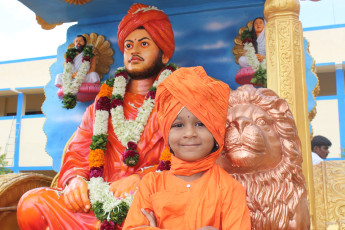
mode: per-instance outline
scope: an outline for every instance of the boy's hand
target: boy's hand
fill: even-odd
[[[142,208],[141,210],[144,215],[148,220],[150,224],[151,227],[157,227],[156,219],[153,212],[152,211],[149,213],[144,209]]]

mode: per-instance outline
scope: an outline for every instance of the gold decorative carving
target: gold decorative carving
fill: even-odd
[[[267,22],[265,26],[266,36],[267,83],[267,87],[273,90],[281,97],[287,100],[295,120],[302,145],[302,149],[303,161],[302,166],[304,175],[306,179],[306,183],[308,192],[309,210],[311,218],[311,226],[313,230],[315,220],[314,193],[312,165],[308,114],[307,97],[307,91],[305,79],[305,65],[304,56],[303,35],[302,26],[299,20],[299,9],[300,7],[299,0],[266,0],[264,12]]]
[[[319,93],[320,92],[319,79],[316,72],[315,62],[314,58],[312,58],[313,62],[311,69],[311,72],[315,75],[317,79],[317,83],[315,87],[312,91],[313,99],[314,97],[315,104],[314,108],[309,112],[308,117],[309,121],[312,121],[314,118],[317,112],[316,110],[316,106],[317,102],[316,101],[316,97]],[[309,49],[310,45],[309,41],[307,39],[307,48],[306,50],[309,55],[310,53]]]
[[[55,28],[56,26],[61,25],[64,23],[50,24],[49,24],[44,20],[36,14],[36,19],[38,24],[41,25],[41,28],[46,30],[50,30]]]
[[[114,52],[112,48],[110,48],[110,44],[109,41],[105,40],[104,36],[102,35],[98,35],[94,33],[89,34],[83,34],[87,41],[87,44],[92,44],[94,48],[93,52],[94,52],[96,60],[96,71],[99,75],[101,80],[103,75],[109,72],[110,68],[114,61],[113,56]],[[74,43],[72,43],[67,47],[70,48],[74,47]]]
[[[252,229],[278,229],[282,230],[293,229],[305,230],[309,228],[309,215],[305,182],[302,170],[302,159],[301,144],[292,114],[286,101],[278,97],[276,93],[269,89],[262,88],[256,89],[251,85],[244,85],[230,92],[224,151],[217,162],[221,166],[244,186],[247,191],[247,202],[251,215]]]
[[[299,15],[300,7],[299,0],[266,0],[265,2],[264,9],[264,13],[266,20],[275,15],[285,13],[290,14],[292,13],[297,15],[298,16]]]
[[[233,50],[233,54],[235,57],[235,61],[238,65],[239,64],[238,61],[240,57],[244,55],[244,45],[242,43],[241,36],[244,30],[245,30],[252,27],[253,21],[249,21],[251,22],[248,22],[246,27],[243,27],[239,29],[238,34],[234,40],[235,46],[234,45],[232,52]]]
[[[314,184],[316,193],[315,194],[316,220],[316,229],[344,229],[345,225],[345,161],[324,161],[319,164],[314,166],[313,165],[314,177]]]
[[[60,168],[62,168],[62,167],[64,160],[65,155],[67,150],[70,143],[74,137],[76,132],[73,133],[73,134],[67,142],[64,148],[61,159],[61,164]],[[59,177],[59,172],[58,172],[53,179],[51,183],[50,187],[55,188],[57,188]]]
[[[291,48],[291,42],[290,44],[292,34],[290,32],[291,24],[289,21],[281,20],[277,20],[277,27],[279,28],[278,33],[278,38],[279,44],[278,48],[280,53],[280,60],[279,65],[280,75],[279,75],[281,83],[280,88],[281,86],[280,92],[281,92],[280,96],[286,100],[289,104],[294,112],[294,104],[293,91],[294,85],[293,78],[291,78],[293,65],[292,67],[293,60],[292,59],[292,54],[293,50]]]
[[[271,24],[266,23],[265,28],[266,33],[265,34],[265,41],[266,53],[270,55],[266,55],[266,59],[269,64],[270,62],[270,66],[267,66],[267,71],[271,71],[271,74],[268,73],[267,76],[272,75],[274,76],[276,74],[272,71],[275,71],[277,68],[277,61],[276,56],[277,56],[276,52],[277,44],[277,34],[275,33],[275,29],[274,24],[271,23]],[[272,79],[270,80],[274,80],[276,79]]]
[[[76,5],[79,4],[80,5],[85,4],[91,1],[92,0],[64,0],[65,2]]]

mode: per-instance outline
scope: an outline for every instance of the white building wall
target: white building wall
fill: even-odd
[[[313,128],[313,132],[314,136],[321,135],[327,137],[332,142],[332,146],[329,149],[330,153],[327,158],[337,158],[341,157],[340,148],[340,138],[339,127],[338,104],[338,100],[318,100],[317,103],[317,113],[315,117],[311,123]]]
[[[5,64],[0,64],[0,77],[1,75],[0,84],[0,88],[11,88],[26,87],[30,87],[45,86],[49,82],[50,78],[50,74],[49,69],[52,64],[57,61],[55,57],[51,59],[47,59],[30,61],[20,62]]]
[[[12,97],[16,98],[17,91],[14,89],[24,88],[23,112],[22,115],[25,115],[25,100],[28,94],[34,95],[42,93],[42,89],[50,80],[50,73],[49,69],[52,64],[56,62],[56,58],[51,58],[47,59],[44,58],[36,60],[27,60],[2,64],[0,64],[0,106],[4,107],[2,111],[16,112],[17,102],[11,103],[9,101]],[[52,159],[45,150],[47,139],[43,129],[45,118],[40,115],[22,116],[20,128],[19,159],[18,166],[30,169],[30,167],[52,167]],[[14,117],[14,122],[4,114],[0,114],[0,148],[1,146],[0,154],[4,152],[10,135],[11,125],[14,124],[10,140],[9,150],[7,155],[8,161],[8,166],[13,167],[16,127],[16,117]],[[7,107],[12,105],[13,109]],[[7,103],[5,105],[5,99]]]
[[[336,28],[334,29],[326,29],[322,30],[308,31],[304,32],[304,35],[308,41],[309,41],[310,45],[309,49],[311,54],[317,63],[328,63],[333,62],[337,64],[345,61],[345,28]],[[345,5],[345,0],[344,3]]]
[[[19,167],[42,166],[52,166],[52,159],[45,150],[45,147],[47,140],[46,136],[43,130],[43,126],[46,118],[31,118],[22,120],[21,131],[19,163]]]

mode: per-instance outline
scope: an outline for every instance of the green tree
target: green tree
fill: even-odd
[[[5,173],[10,173],[13,171],[4,167],[7,166],[8,162],[6,160],[5,162],[6,153],[5,153],[1,155],[0,156],[0,175],[7,174]]]

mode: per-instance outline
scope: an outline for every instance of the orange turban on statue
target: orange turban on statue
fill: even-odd
[[[169,146],[168,139],[171,126],[176,117],[183,107],[187,108],[195,116],[203,123],[212,134],[219,146],[218,150],[199,160],[192,162],[186,162],[173,156],[171,160],[171,170],[174,174],[181,175],[191,175],[198,172],[207,170],[213,166],[224,145],[224,139],[229,96],[230,90],[227,84],[210,78],[202,67],[191,67],[189,68],[180,68],[175,71],[162,82],[159,85],[157,89],[156,102],[159,125],[163,135],[166,146]]]
[[[121,21],[118,27],[118,44],[120,49],[123,54],[124,50],[124,41],[128,35],[139,27],[144,27],[146,31],[150,34],[156,44],[169,59],[171,58],[174,52],[175,45],[174,36],[171,24],[168,17],[164,12],[160,10],[155,7],[142,4],[133,4],[128,11],[128,13]]]

